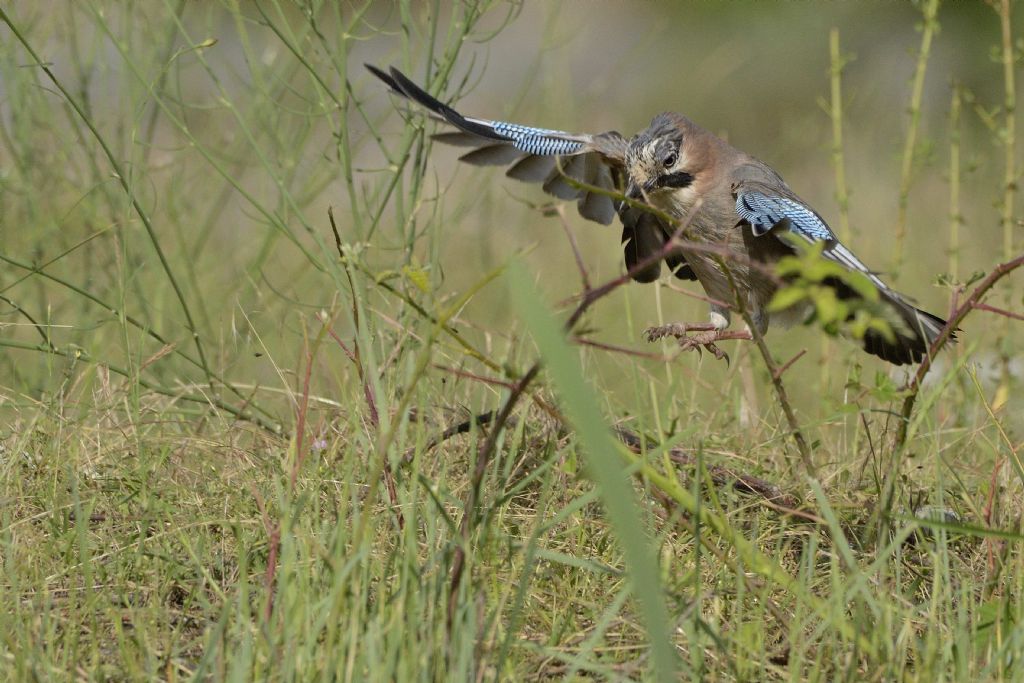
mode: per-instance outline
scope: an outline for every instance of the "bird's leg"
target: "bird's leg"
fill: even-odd
[[[752,302],[749,315],[752,322],[759,335],[764,336],[768,329],[770,318],[768,312],[763,309]],[[745,331],[752,336],[749,324],[744,326]]]
[[[718,360],[725,359],[728,364],[728,355],[718,347],[715,342],[723,340],[740,339],[748,340],[753,339],[749,331],[735,332],[725,331],[730,323],[729,310],[722,307],[712,306],[708,323],[675,323],[649,328],[643,331],[647,341],[651,342],[670,336],[676,338],[682,350],[695,350],[700,351],[703,347],[713,354]]]
[[[724,330],[730,326],[730,312],[728,308],[715,304],[710,305],[709,320],[716,330]]]

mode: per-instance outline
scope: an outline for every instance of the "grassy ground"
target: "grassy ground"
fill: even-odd
[[[752,345],[730,345],[731,364],[642,343],[642,327],[704,314],[673,282],[621,287],[590,305],[573,334],[605,346],[568,342],[560,331],[584,288],[567,233],[573,237],[592,285],[622,274],[617,230],[588,224],[493,170],[456,168],[457,150],[431,146],[419,115],[406,122],[361,63],[395,64],[478,114],[573,130],[638,130],[660,109],[679,109],[777,167],[861,255],[929,309],[944,315],[1022,247],[1018,192],[1022,147],[1015,126],[1021,3],[922,5],[610,4],[205,3],[28,2],[0,9],[0,635],[2,680],[843,680],[1024,680],[1024,599],[1021,322],[988,310],[969,311],[956,348],[942,352],[904,421],[908,378],[812,326],[770,334],[775,364],[807,351],[781,378],[810,457],[802,460],[767,365]],[[1021,314],[1021,274],[1009,274],[988,292],[985,304]],[[608,427],[642,436],[630,451]]]

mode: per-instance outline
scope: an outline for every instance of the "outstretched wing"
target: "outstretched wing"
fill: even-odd
[[[945,325],[945,320],[916,308],[901,295],[890,288],[848,249],[842,245],[823,219],[791,193],[780,178],[777,183],[753,181],[738,182],[734,187],[736,213],[742,223],[748,224],[754,236],[758,237],[770,235],[786,244],[795,237],[811,243],[825,242],[822,255],[852,271],[862,273],[875,285],[881,298],[896,315],[893,340],[873,329],[869,329],[862,340],[866,351],[897,365],[919,361]],[[831,278],[825,282],[834,288],[840,298],[858,297],[856,290],[837,278]]]
[[[589,191],[574,185],[572,181],[599,188],[608,192],[620,191],[622,184],[622,167],[626,144],[622,136],[614,132],[599,135],[577,134],[511,123],[464,116],[431,96],[396,69],[392,68],[389,74],[367,64],[368,69],[396,92],[418,103],[460,131],[439,134],[435,137],[439,142],[475,148],[459,159],[475,165],[511,165],[506,175],[527,182],[540,182],[548,193],[565,200],[576,200],[580,214],[585,218],[607,225],[615,216],[614,202],[608,195]]]
[[[430,95],[394,67],[387,72],[367,64],[367,68],[395,92],[422,105],[437,118],[455,127],[457,131],[437,133],[432,137],[441,143],[474,148],[460,157],[461,161],[476,165],[508,165],[507,176],[526,182],[540,183],[546,192],[560,199],[576,202],[580,216],[608,226],[617,212],[624,227],[623,238],[627,269],[632,267],[660,249],[669,236],[667,229],[652,214],[625,206],[619,206],[607,193],[622,193],[625,185],[624,160],[627,142],[620,133],[579,134],[512,123],[465,116]],[[665,260],[676,275],[683,278],[696,279],[681,255],[674,255]],[[633,275],[638,281],[647,282],[657,278],[661,264],[655,264]],[[592,192],[580,184],[599,189]]]

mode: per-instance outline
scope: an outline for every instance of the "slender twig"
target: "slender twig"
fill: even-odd
[[[657,353],[639,351],[634,349],[589,339],[578,335],[572,337],[570,341],[574,343],[620,354],[652,360],[666,362],[672,360],[672,357]]]
[[[510,381],[497,378],[483,376],[466,370],[451,367],[439,364],[433,364],[434,368],[462,377],[490,385],[503,387],[510,390],[516,386],[516,381]]]
[[[313,347],[309,349],[305,355],[305,371],[303,375],[303,383],[300,398],[296,406],[295,443],[295,456],[290,477],[290,489],[294,491],[298,475],[303,463],[306,454],[305,441],[306,422],[308,411],[312,370],[316,351],[324,332],[328,327],[325,321]]]
[[[1016,320],[1024,321],[1024,315],[1016,313],[983,303],[979,303],[975,305],[975,309],[991,312],[1001,316]]]
[[[333,330],[327,321],[323,321],[325,330],[339,345],[348,358],[353,362],[362,385],[364,397],[369,413],[372,428],[379,437],[380,421],[375,392],[371,383],[364,370],[358,335],[356,336],[351,351]],[[385,453],[380,466],[380,475],[384,482],[386,491],[400,531],[405,529],[405,520],[401,508],[391,464]],[[345,253],[333,212],[333,207],[328,207],[329,222],[334,237],[339,259],[345,262]],[[357,304],[357,295],[350,269],[344,268],[352,299],[352,314],[355,327],[359,327],[359,312]],[[375,479],[371,489],[377,484]]]
[[[353,362],[357,361],[355,354],[333,330],[329,330],[328,333],[335,341],[349,360]]]
[[[588,273],[576,240],[570,228],[566,219],[564,205],[558,205],[555,212],[558,217],[561,226],[573,253],[581,279],[584,291],[591,289]]]
[[[812,477],[816,477],[816,469],[813,463],[810,447],[803,433],[782,379],[782,372],[771,353],[762,333],[750,314],[735,282],[730,268],[724,260],[718,259],[719,266],[726,276],[735,300],[735,307],[743,318],[768,371],[776,394],[790,428],[790,433],[796,445],[807,474]]]
[[[869,448],[867,453],[859,469],[853,485],[850,489],[857,490],[860,488],[864,473],[870,460],[877,463],[878,459],[874,443],[869,425],[863,411],[858,411],[860,421],[867,439]],[[878,478],[876,473],[876,484]]]
[[[998,476],[1004,465],[1007,460],[1007,456],[1003,456],[993,465],[989,482],[989,489],[986,499],[985,505],[982,511],[982,518],[987,526],[992,526],[993,522],[996,498],[997,493],[1001,488],[998,484]],[[998,542],[996,539],[986,538],[985,543],[989,571],[996,571],[997,567],[995,555],[993,548]],[[981,401],[985,403],[983,396]]]
[[[275,601],[275,580],[278,561],[278,553],[280,542],[280,522],[272,519],[259,492],[254,487],[250,489],[261,516],[264,528],[268,538],[268,553],[267,562],[264,574],[264,588],[266,595],[263,615],[264,621],[268,621],[272,615]]]
[[[41,336],[46,347],[52,351],[57,351],[56,347],[52,342],[47,329],[48,325],[41,324],[27,311],[13,300],[3,295],[0,295],[0,300],[11,306],[14,310],[25,318],[29,323]]]
[[[1015,254],[1014,235],[1016,230],[1015,223],[1015,198],[1019,180],[1017,168],[1016,109],[1017,105],[1015,79],[1016,62],[1020,59],[1020,46],[1014,44],[1013,27],[1011,20],[1011,0],[1000,0],[997,10],[1000,16],[1001,32],[1001,46],[1000,53],[1003,70],[1004,101],[1003,112],[1003,125],[997,136],[998,140],[1004,151],[1003,195],[1001,201],[1000,219],[1003,235],[1003,259],[1008,260]],[[1008,385],[1010,359],[1006,345],[1001,345],[1002,381],[1004,386]],[[1009,336],[1009,320],[1003,320],[1002,336]],[[1009,291],[1004,301],[1008,305],[1011,300]]]
[[[363,387],[364,398],[367,404],[370,415],[371,423],[375,426],[379,424],[379,418],[372,386],[363,376],[362,366],[355,352],[348,347],[333,329],[328,328],[327,332],[336,343],[341,347],[343,351],[349,359],[355,366]]]
[[[731,468],[720,466],[712,466],[707,469],[713,483],[719,486],[732,488],[739,492],[758,495],[765,501],[790,510],[799,516],[808,516],[794,509],[800,504],[796,497],[783,491],[778,485],[752,475],[737,472]],[[644,451],[643,438],[622,426],[614,428],[615,433],[619,440],[633,452],[639,454]],[[669,458],[678,465],[689,466],[696,464],[696,457],[680,448],[673,448],[669,450]],[[647,449],[654,447],[654,443],[648,443]]]
[[[762,334],[752,325],[752,321],[748,319],[754,341],[770,374],[773,386],[790,428],[791,435],[796,445],[808,475],[814,477],[816,471],[811,455],[809,444],[804,436],[782,380],[781,372],[774,360]],[[749,315],[743,316],[749,319]]]
[[[1004,192],[1001,208],[1001,223],[1003,231],[1003,259],[1008,260],[1014,255],[1014,203],[1018,180],[1016,168],[1017,155],[1015,131],[1016,127],[1016,107],[1015,66],[1017,51],[1013,43],[1010,0],[1001,0],[998,9],[1001,25],[1001,48],[1000,53],[1004,79],[1004,124],[1000,140],[1004,150]]]
[[[773,379],[780,377],[808,351],[805,347],[790,359],[780,366],[777,369],[773,374]]]
[[[669,290],[695,300],[703,302],[710,306],[715,306],[727,309],[731,307],[729,303],[715,299],[704,294],[698,293],[680,286],[673,281],[669,281],[664,284]]]

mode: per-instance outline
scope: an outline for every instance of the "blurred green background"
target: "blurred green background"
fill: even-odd
[[[336,333],[350,339],[344,283],[324,265],[336,257],[326,209],[333,207],[343,241],[358,246],[371,270],[400,274],[391,282],[433,312],[520,251],[550,302],[562,301],[581,288],[560,220],[535,208],[550,201],[539,189],[505,179],[499,170],[459,166],[457,149],[436,145],[425,159],[418,147],[385,205],[378,204],[395,173],[378,144],[393,151],[412,130],[385,89],[361,64],[396,65],[424,83],[451,38],[449,19],[473,10],[446,3],[328,5],[320,10],[270,3],[243,3],[238,9],[217,3],[14,3],[6,12],[107,139],[178,278],[213,368],[238,385],[282,388],[291,383],[319,310],[334,310]],[[961,280],[1002,260],[1003,150],[984,116],[1002,104],[998,14],[982,2],[942,5],[925,77],[907,218],[906,263],[894,271],[893,246],[911,87],[921,37],[922,6],[909,3],[574,3],[491,4],[459,48],[443,100],[465,85],[459,108],[466,113],[576,131],[634,133],[663,109],[683,112],[780,171],[792,187],[839,230],[829,104],[829,30],[838,27],[841,47],[844,155],[852,249],[921,305],[944,316],[951,292],[936,279],[950,270],[950,105],[954,84],[968,92],[961,117],[961,242],[955,276]],[[0,239],[3,255],[68,280],[135,318],[183,350],[192,347],[182,311],[143,227],[90,133],[5,27],[0,55]],[[199,387],[204,374],[172,354],[153,359],[163,346],[67,288],[9,264],[0,271],[0,291],[22,310],[0,303],[3,337],[36,344],[41,338],[24,314],[47,326],[56,346],[78,345],[96,359],[137,372],[166,387]],[[780,359],[810,350],[793,371],[798,404],[815,416],[821,399],[839,401],[852,363],[864,365],[866,377],[891,370],[843,340],[821,344],[816,329],[773,330],[769,338]],[[660,321],[703,319],[705,305],[663,287],[633,284],[599,303],[587,318],[595,339],[648,352],[639,331]],[[7,348],[0,356],[5,409],[18,411],[82,378],[74,360]],[[708,405],[720,405],[738,369],[687,355],[660,370],[657,362],[598,352],[589,359],[600,386],[630,409],[632,390],[616,395],[631,363],[649,363],[655,375],[700,377]],[[508,312],[508,293],[502,279],[480,290],[458,314],[457,324],[473,341],[502,355],[520,327]],[[999,378],[1004,354],[1017,384],[1022,370],[1013,326],[977,315],[964,328],[961,346]],[[619,228],[586,223],[568,206],[566,215],[594,282],[622,273]],[[415,313],[364,282],[380,322],[380,352],[385,358]],[[339,354],[318,366],[313,377],[348,382],[353,372]],[[421,192],[411,195],[412,165],[426,169]],[[442,14],[440,36],[424,32],[431,12]],[[456,354],[440,363],[481,368]],[[261,395],[283,420],[288,409]]]

